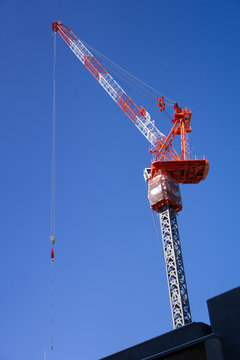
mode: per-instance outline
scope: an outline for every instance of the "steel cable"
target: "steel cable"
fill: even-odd
[[[50,234],[51,236],[55,236],[55,144],[56,120],[56,109],[55,111],[56,103],[55,99],[56,97],[56,34],[57,33],[53,32],[54,43],[53,44],[53,49],[54,55],[53,53],[54,58],[53,63],[53,98],[52,119],[52,169],[51,190],[51,223]]]
[[[81,42],[91,49],[93,53],[97,54],[97,55],[103,59],[108,63],[111,64],[112,67],[117,69],[123,73],[134,81],[138,83],[138,86],[140,86],[145,89],[148,93],[154,94],[160,96],[165,96],[163,97],[167,100],[166,103],[169,106],[174,106],[172,105],[176,102],[152,87],[138,78],[127,71],[125,70],[117,64],[115,63],[105,56],[91,46],[85,42],[81,40]]]
[[[154,215],[154,211],[151,209],[153,219],[154,225],[156,231],[157,237],[161,246],[162,249],[162,247],[161,238],[158,226],[157,225],[156,220]]]
[[[52,168],[51,191],[51,204],[50,237],[52,249],[51,256],[51,320],[50,318],[51,324],[51,349],[53,350],[54,325],[54,250],[53,250],[55,242],[55,163],[56,139],[56,109],[55,111],[56,105],[56,32],[53,32],[53,98],[52,121]]]

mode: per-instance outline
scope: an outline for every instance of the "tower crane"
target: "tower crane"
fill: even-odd
[[[77,57],[95,78],[109,95],[124,112],[132,122],[151,144],[150,152],[154,155],[150,167],[144,170],[144,178],[148,185],[148,196],[151,208],[159,214],[163,246],[169,292],[173,324],[174,329],[191,323],[192,321],[181,247],[176,214],[182,210],[182,203],[179,184],[193,184],[205,180],[209,170],[209,163],[207,159],[190,159],[189,145],[187,139],[187,134],[191,132],[191,128],[190,124],[192,112],[189,108],[182,109],[176,102],[174,105],[174,112],[172,122],[172,127],[167,137],[159,131],[147,110],[142,106],[138,107],[117,82],[93,55],[88,47],[68,28],[60,21],[53,21],[52,26],[53,32],[58,33]],[[175,150],[172,143],[176,135],[179,135],[181,140],[181,155]],[[160,111],[165,111],[165,98],[162,96],[156,100]]]

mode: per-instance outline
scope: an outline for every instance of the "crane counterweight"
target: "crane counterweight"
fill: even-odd
[[[181,211],[182,209],[182,203],[180,191],[179,184],[168,175],[163,173],[159,173],[158,175],[148,180],[148,198],[152,209],[158,212],[163,206],[167,205],[171,205],[175,208],[176,212]]]

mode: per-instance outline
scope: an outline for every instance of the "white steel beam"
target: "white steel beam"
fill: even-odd
[[[173,323],[174,329],[183,326],[192,322],[190,307],[183,262],[181,247],[178,229],[176,214],[175,210],[168,205],[166,205],[160,209],[159,214],[161,227],[163,246],[165,261],[169,292]]]

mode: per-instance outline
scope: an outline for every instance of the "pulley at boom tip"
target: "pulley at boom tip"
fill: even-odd
[[[60,21],[56,21],[52,22],[52,31],[57,33],[59,29],[58,26],[58,25],[62,25],[62,22]]]

